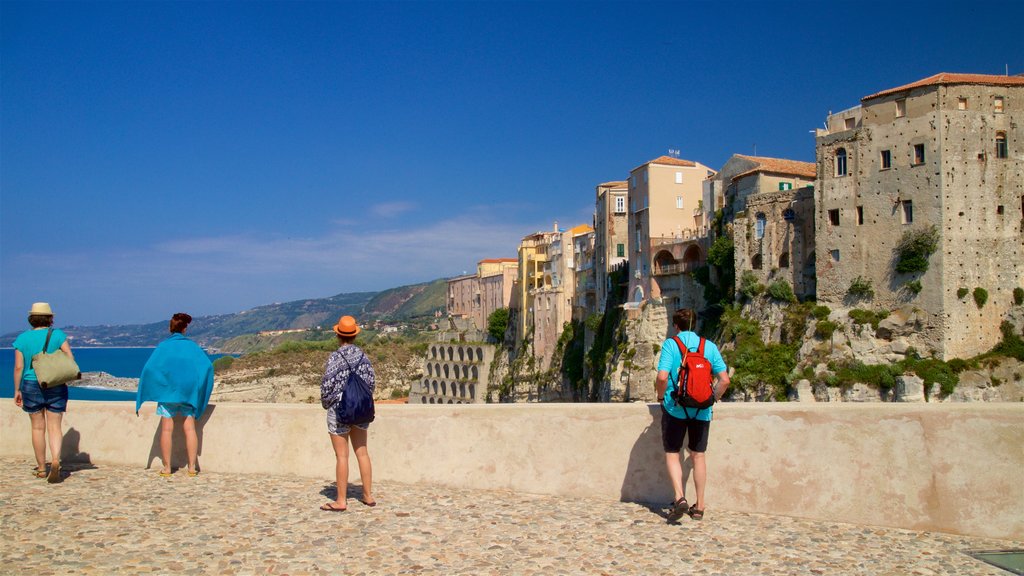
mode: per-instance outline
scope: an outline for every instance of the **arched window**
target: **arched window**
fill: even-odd
[[[766,220],[766,215],[762,212],[756,213],[755,239],[759,239],[763,238],[765,232]]]
[[[997,132],[995,142],[995,150],[997,158],[1005,159],[1008,158],[1007,138],[1005,132]]]
[[[788,252],[784,252],[779,256],[779,261],[778,268],[789,268],[789,263],[790,257]]]
[[[835,176],[846,176],[848,172],[847,165],[847,151],[843,148],[838,148],[835,154]]]
[[[757,254],[752,257],[751,263],[754,270],[758,270],[762,269],[762,256],[759,254]]]

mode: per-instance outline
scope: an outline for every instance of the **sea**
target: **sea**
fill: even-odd
[[[73,348],[73,354],[82,372],[105,372],[117,377],[130,378],[139,378],[146,362],[155,348]],[[69,399],[93,401],[135,401],[135,393],[126,391],[74,386],[69,387]],[[13,372],[14,366],[14,348],[0,349],[0,398],[13,398],[14,392]],[[224,354],[208,354],[212,361]]]

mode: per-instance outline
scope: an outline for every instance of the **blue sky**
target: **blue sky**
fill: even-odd
[[[960,3],[706,2],[674,3],[106,3],[2,2],[0,17],[0,332],[20,329],[32,301],[51,301],[59,324],[118,324],[162,320],[179,309],[197,315],[234,312],[265,303],[392,287],[462,273],[484,257],[513,257],[518,239],[536,230],[591,221],[595,184],[626,177],[630,169],[672,149],[715,169],[737,152],[814,161],[813,130],[828,114],[858,104],[859,97],[941,72],[1024,73],[1024,2],[990,2],[980,11]]]

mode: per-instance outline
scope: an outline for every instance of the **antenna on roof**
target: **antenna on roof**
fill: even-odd
[[[679,158],[680,154],[680,150],[678,149],[668,149],[668,153],[670,156],[675,158]]]
[[[756,156],[757,156],[757,146],[755,142],[753,145],[753,155]]]

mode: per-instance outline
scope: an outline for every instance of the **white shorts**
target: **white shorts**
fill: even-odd
[[[348,435],[351,429],[351,425],[341,424],[337,422],[337,411],[335,405],[327,409],[327,424],[328,432],[333,435],[337,435],[341,436]],[[369,423],[365,424],[356,425],[356,427],[362,430],[368,430],[369,426]]]

